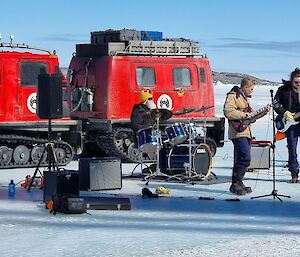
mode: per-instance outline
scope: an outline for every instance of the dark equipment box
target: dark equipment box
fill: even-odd
[[[250,165],[248,168],[248,170],[258,169],[269,169],[270,167],[270,154],[271,142],[269,141],[251,141],[251,160]]]
[[[95,197],[83,196],[84,200],[85,200],[87,209],[90,210],[130,210],[131,208],[130,198],[125,198],[105,197]]]
[[[135,40],[141,40],[141,32],[136,30],[131,29],[113,30],[109,29],[111,30],[99,31],[91,32],[91,44],[101,44],[109,42],[123,42]]]
[[[79,175],[78,171],[70,170],[61,170],[57,171],[44,171],[43,174],[44,178],[43,197],[43,201],[46,202],[52,200],[52,196],[56,194],[63,195],[63,194],[68,195],[80,196],[79,195]]]
[[[121,161],[120,159],[107,157],[108,158],[81,158],[79,161],[79,179],[80,183],[79,184],[80,190],[85,191],[94,191],[107,190],[122,189],[122,180]]]
[[[101,56],[106,56],[110,55],[110,56],[114,55],[118,52],[122,52],[125,50],[125,46],[126,47],[124,42],[108,42],[110,43],[94,44],[76,44],[76,56],[81,57]]]

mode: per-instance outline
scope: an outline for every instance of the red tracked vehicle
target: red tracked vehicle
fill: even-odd
[[[166,108],[174,112],[183,110],[189,107],[199,110],[203,107],[212,107],[203,112],[193,112],[183,115],[175,115],[170,119],[161,123],[162,131],[167,126],[178,122],[187,124],[191,120],[198,127],[207,127],[207,141],[214,153],[217,147],[223,146],[224,132],[224,118],[216,117],[214,107],[214,93],[212,76],[209,61],[205,56],[200,55],[197,43],[193,41],[181,39],[163,39],[161,32],[138,31],[125,29],[116,31],[112,30],[91,32],[91,44],[82,44],[76,45],[76,52],[71,61],[69,68],[69,72],[71,100],[70,106],[72,119],[82,120],[85,144],[97,145],[109,155],[121,157],[125,161],[137,161],[141,156],[141,151],[135,147],[132,131],[130,127],[130,116],[133,105],[139,102],[139,91],[143,88],[151,88],[158,108]],[[145,161],[156,160],[156,153],[143,156]],[[204,136],[199,135],[197,139],[200,143]]]
[[[56,54],[46,50],[32,47],[22,44],[14,44],[11,39],[11,43],[4,43],[0,41],[0,168],[27,167],[36,166],[41,156],[43,149],[48,137],[48,120],[40,120],[36,114],[36,102],[37,78],[42,68],[50,74],[54,73],[59,64],[58,58]],[[80,139],[81,126],[80,121],[72,120],[69,118],[65,118],[58,120],[52,120],[54,147],[59,165],[64,165],[71,161],[73,156],[74,150],[80,153]],[[64,101],[64,117],[69,115],[68,101]],[[42,165],[47,165],[47,157],[46,155],[41,164]]]

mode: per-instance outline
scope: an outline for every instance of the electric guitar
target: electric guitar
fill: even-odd
[[[253,115],[249,118],[248,118],[240,120],[235,120],[229,121],[229,124],[233,127],[235,131],[240,132],[241,132],[245,131],[248,126],[252,123],[253,123],[259,118],[261,114],[266,113],[267,113],[266,106],[259,109],[258,110],[251,113]],[[249,107],[248,107],[243,111],[246,112],[251,112],[251,108]]]
[[[300,112],[296,113],[295,113],[293,117],[294,119],[290,121],[285,118],[283,114],[278,114],[275,119],[275,125],[278,131],[283,133],[287,131],[290,127],[299,123],[300,113]]]

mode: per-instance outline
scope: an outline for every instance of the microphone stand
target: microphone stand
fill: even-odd
[[[273,196],[273,200],[274,199],[276,198],[282,202],[282,199],[279,197],[284,197],[291,198],[291,196],[278,194],[278,190],[276,190],[275,185],[275,146],[276,140],[275,121],[275,112],[273,106],[272,109],[272,115],[273,123],[272,121],[273,127],[273,140],[271,145],[272,151],[272,159],[273,177],[273,189],[271,193],[269,194],[259,196],[251,197],[251,199],[262,198],[262,197]],[[271,102],[273,105],[274,101],[273,95],[273,91],[271,88],[270,92],[271,96]]]

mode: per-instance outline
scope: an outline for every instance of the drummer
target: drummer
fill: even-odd
[[[153,125],[155,121],[152,117],[151,115],[151,111],[152,109],[156,109],[156,106],[153,99],[153,93],[147,88],[145,88],[140,91],[140,103],[134,105],[132,110],[131,117],[131,127],[136,135],[139,130]]]

